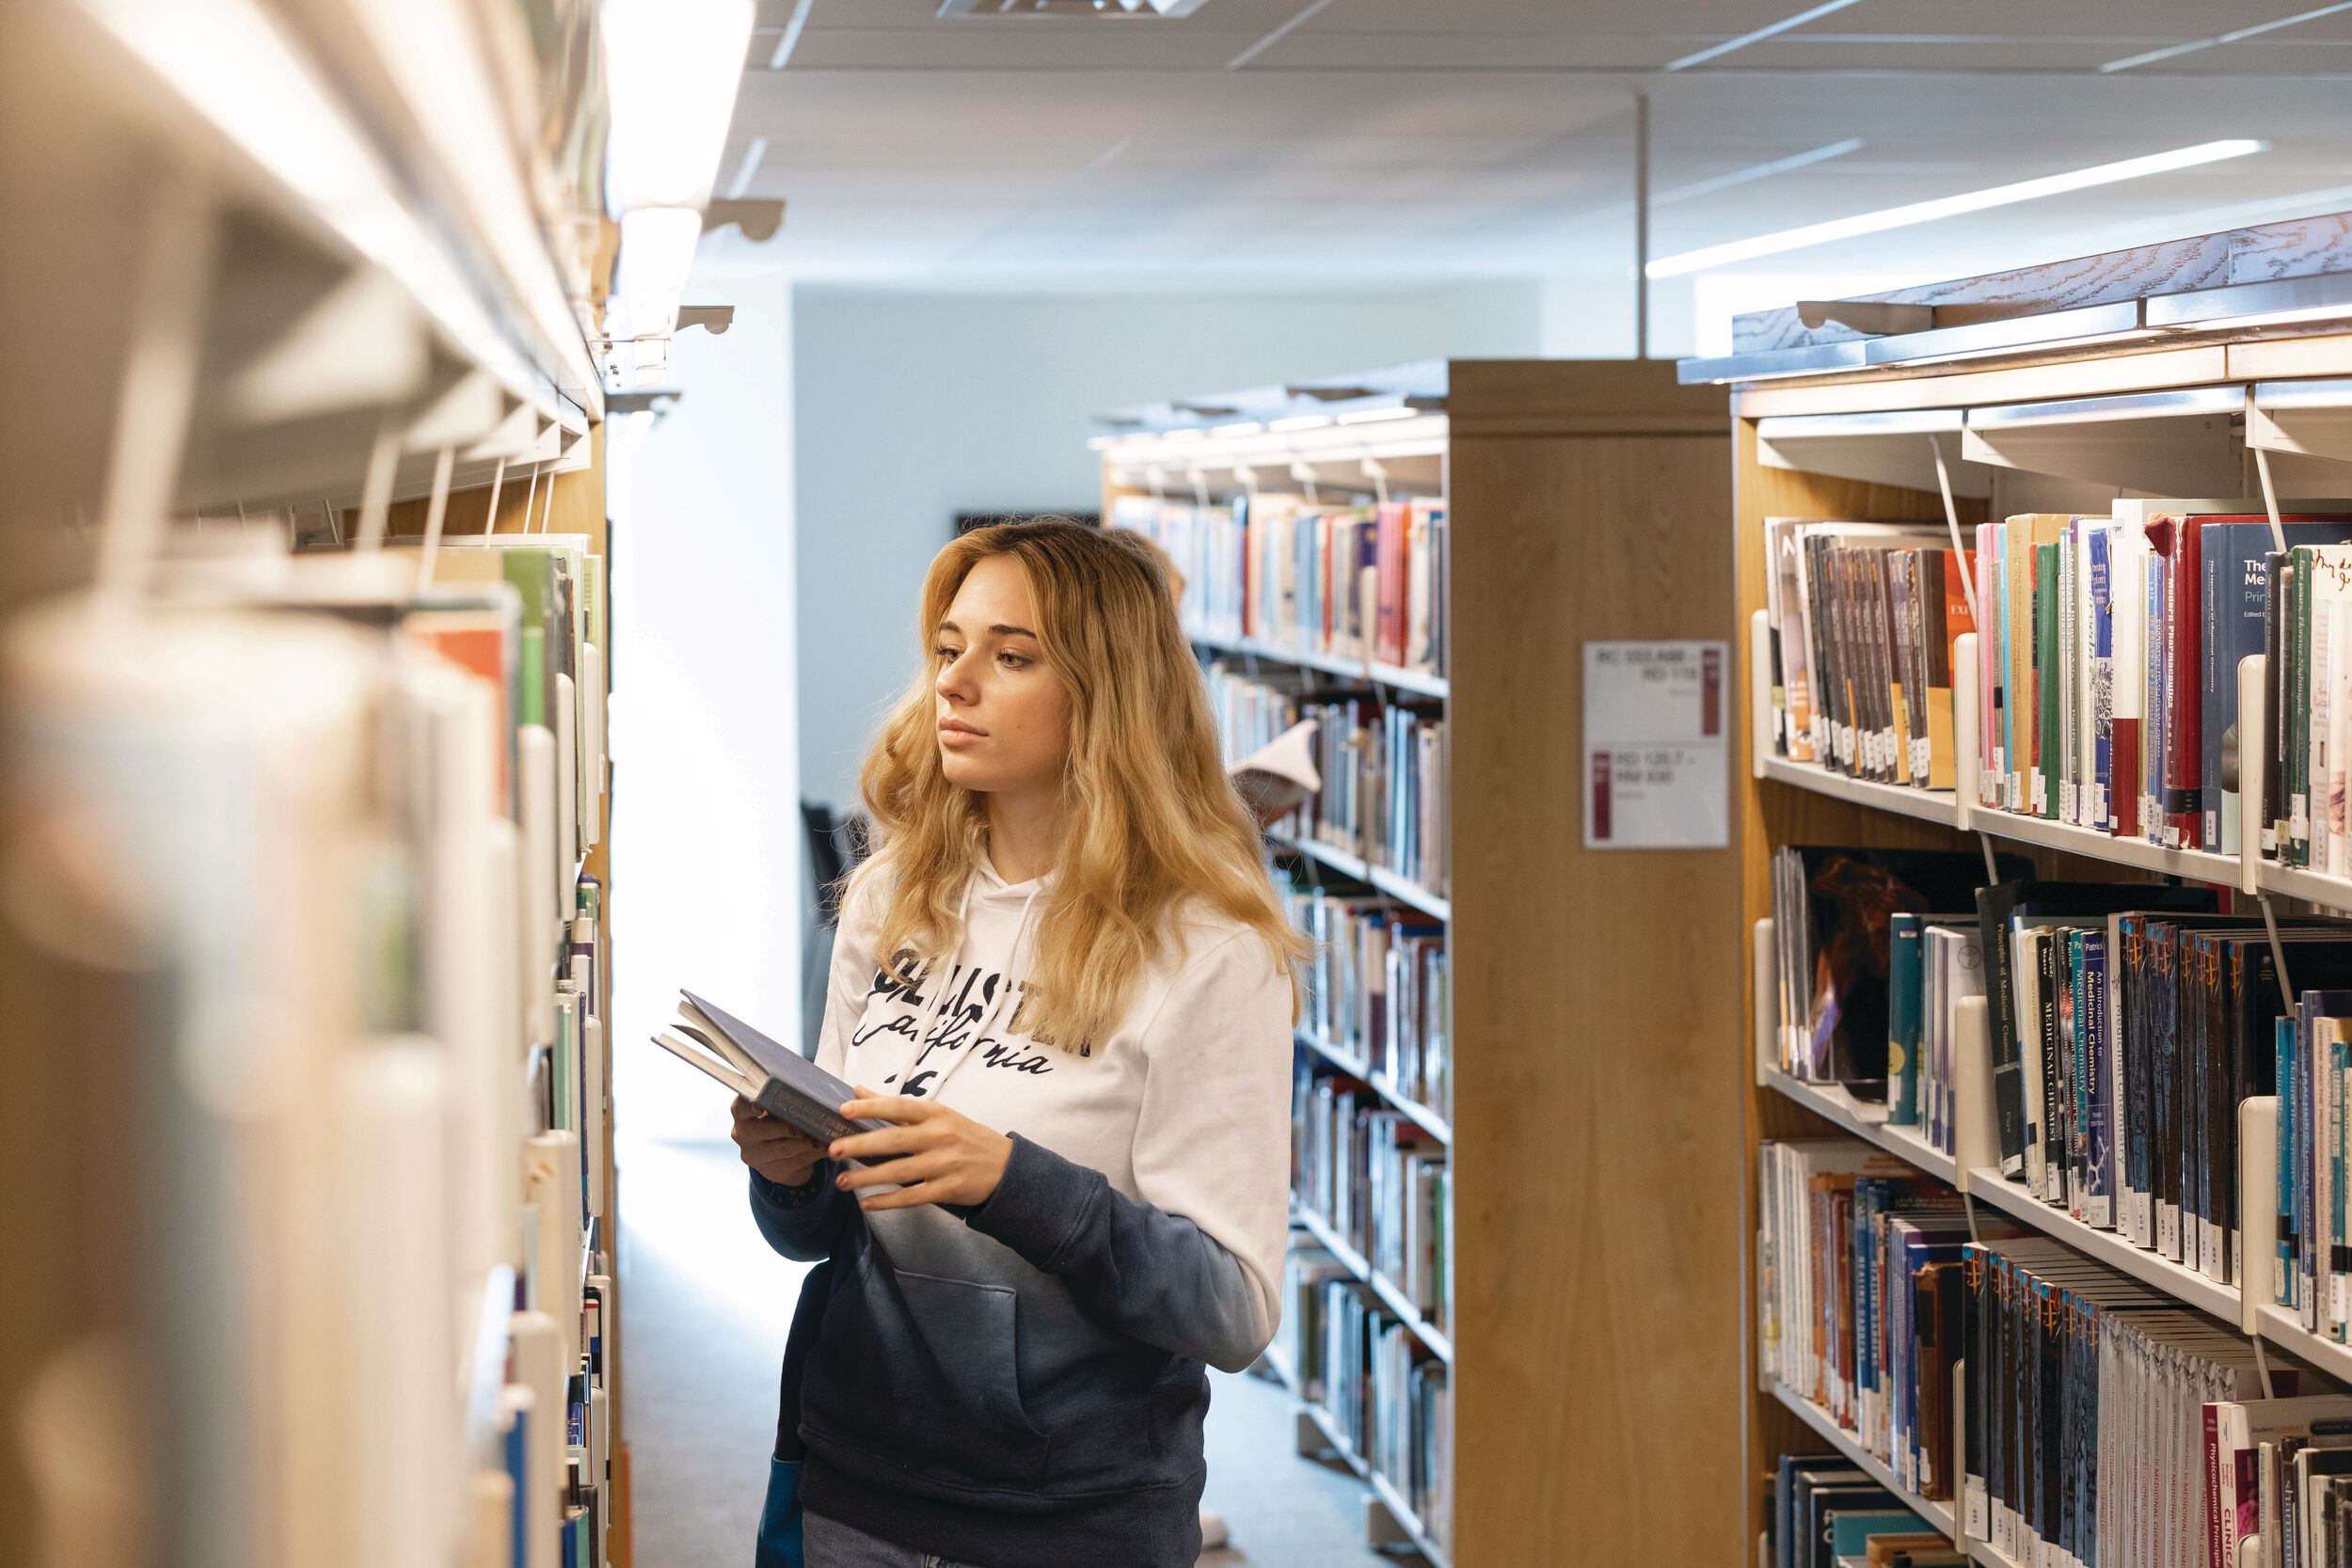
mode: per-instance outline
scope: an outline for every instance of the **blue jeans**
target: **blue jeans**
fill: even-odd
[[[803,1515],[803,1529],[808,1568],[966,1568],[936,1556],[895,1545],[844,1524],[805,1510]]]

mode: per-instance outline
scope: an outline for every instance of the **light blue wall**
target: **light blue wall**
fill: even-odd
[[[803,285],[793,294],[800,755],[803,793],[844,808],[855,801],[855,770],[876,721],[915,668],[914,609],[924,571],[961,511],[1093,509],[1099,504],[1097,463],[1084,446],[1088,415],[1123,405],[1427,357],[1533,356],[1542,353],[1546,306],[1538,284],[1509,282],[1414,290],[1286,295],[1025,296],[929,293]]]

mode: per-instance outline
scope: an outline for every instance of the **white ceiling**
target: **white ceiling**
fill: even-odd
[[[1653,100],[1653,256],[2222,137],[2265,137],[2266,153],[1744,263],[1747,272],[1949,275],[2352,206],[2352,11],[2109,74],[2099,64],[2291,15],[2313,0],[1867,0],[1682,72],[1664,64],[1806,8],[1789,0],[1207,0],[1192,17],[935,15],[936,0],[816,0],[787,70],[767,69],[795,0],[765,0],[720,184],[733,184],[755,136],[768,144],[745,193],[789,200],[780,238],[751,249],[731,233],[715,260],[756,258],[803,277],[963,288],[1624,276],[1631,252],[1632,93]],[[1858,138],[1859,149],[1768,177],[1716,183],[1759,165]],[[1227,65],[1308,9],[1313,13],[1235,70]]]

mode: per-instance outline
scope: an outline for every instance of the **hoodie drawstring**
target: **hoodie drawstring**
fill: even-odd
[[[949,1062],[922,1097],[937,1099],[944,1090],[947,1080],[966,1057],[977,1053],[976,1047],[1007,1006],[1008,999],[1022,988],[1015,967],[1025,942],[1030,940],[1034,929],[1031,919],[1036,902],[1044,890],[1041,877],[1024,903],[1012,947],[1008,953],[1000,985],[981,1018],[973,1026],[972,1037],[964,1049],[948,1051]],[[913,1070],[930,1048],[930,1037],[946,1017],[953,989],[955,955],[949,954],[945,960],[949,966],[948,974],[939,977],[934,996],[918,1021],[911,1055],[897,1074],[899,1091],[904,1093]],[[959,905],[958,923],[967,939],[972,883],[977,872],[967,881]]]

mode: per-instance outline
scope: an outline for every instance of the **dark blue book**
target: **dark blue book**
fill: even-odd
[[[2268,558],[2275,546],[2266,516],[2231,515],[2198,519],[2201,529],[2201,789],[2206,843],[2232,856],[2239,852],[2240,806],[2236,787],[2237,668],[2242,658],[2265,652],[2265,620],[2269,596]],[[2352,521],[2308,519],[2282,523],[2288,547],[2352,542]]]
[[[1799,1561],[1798,1547],[1805,1515],[1800,1511],[1799,1497],[1814,1481],[1864,1482],[1868,1480],[1863,1471],[1842,1457],[1820,1454],[1782,1454],[1775,1483],[1773,1544],[1775,1568],[1797,1568]]]

